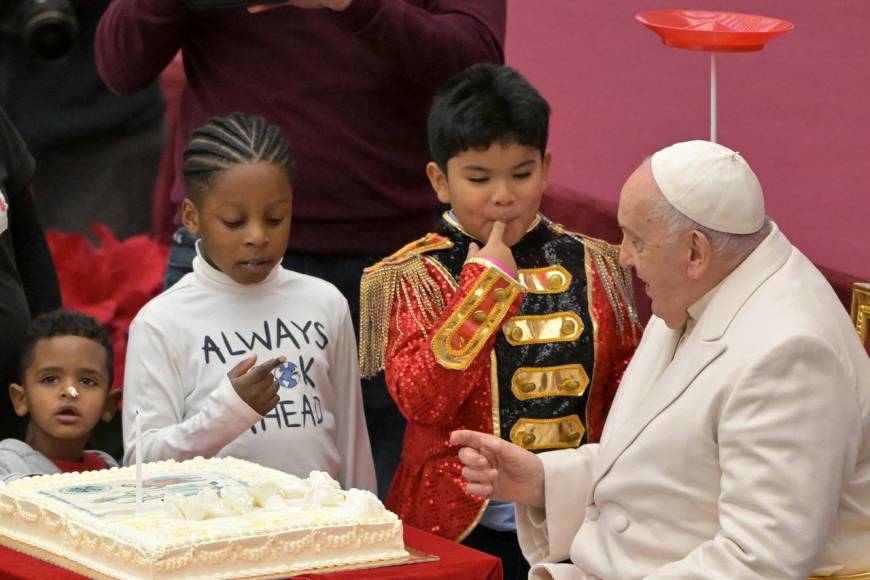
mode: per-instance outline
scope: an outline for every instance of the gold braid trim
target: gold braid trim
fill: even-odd
[[[619,246],[594,238],[575,233],[567,230],[561,225],[555,223],[548,219],[547,223],[549,227],[558,233],[567,235],[584,243],[585,249],[589,253],[601,282],[616,320],[619,335],[623,340],[626,335],[625,323],[628,321],[633,342],[637,342],[639,332],[642,328],[638,317],[633,286],[631,270],[623,267],[619,263]]]
[[[499,326],[515,300],[524,291],[517,282],[510,278],[497,267],[489,266],[483,272],[478,279],[442,325],[437,329],[431,343],[432,350],[436,362],[445,368],[455,370],[466,370],[484,347],[490,336],[499,330]],[[464,342],[462,335],[459,335],[461,345],[457,348],[452,347],[452,339],[472,316],[476,310],[485,316],[478,324],[474,334]],[[488,312],[478,309],[492,295],[493,302]],[[500,282],[505,282],[503,286],[495,287]]]
[[[359,356],[361,377],[371,377],[384,370],[393,308],[396,300],[401,300],[414,317],[416,323],[423,334],[428,339],[426,328],[432,326],[445,306],[439,285],[431,277],[424,264],[421,253],[452,247],[452,242],[440,236],[430,234],[420,240],[413,242],[382,261],[364,270],[360,288],[360,335]]]
[[[635,343],[638,339],[638,333],[641,328],[635,303],[633,284],[631,271],[619,265],[619,247],[598,239],[582,236],[586,249],[590,254],[615,317],[620,337],[624,339],[626,335],[625,322],[629,323],[632,339]]]

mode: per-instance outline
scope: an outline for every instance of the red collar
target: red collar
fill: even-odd
[[[109,466],[104,459],[97,453],[90,451],[82,451],[82,462],[53,459],[51,460],[63,473],[72,472],[79,472],[105,469]]]

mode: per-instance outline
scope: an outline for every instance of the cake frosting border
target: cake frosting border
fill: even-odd
[[[148,577],[190,577],[191,568],[212,568],[227,563],[239,563],[245,570],[229,569],[201,577],[221,577],[224,573],[236,577],[266,577],[328,567],[398,561],[409,557],[402,541],[402,524],[395,515],[385,510],[385,518],[362,523],[338,520],[321,522],[315,529],[306,523],[293,523],[270,530],[269,535],[227,532],[217,533],[210,541],[165,543],[154,549],[134,545],[136,537],[123,533],[88,513],[82,513],[71,519],[58,507],[69,509],[53,497],[41,497],[37,503],[31,497],[43,490],[59,488],[67,484],[81,485],[129,478],[130,467],[84,473],[44,475],[8,483],[0,487],[0,536],[5,544],[12,542],[38,550],[42,559],[72,562],[96,573],[133,578]],[[195,459],[182,462],[170,460],[142,465],[143,477],[170,471],[174,474],[201,472],[207,468],[240,472],[262,477],[287,478],[286,474],[235,458]],[[283,555],[307,553],[314,551],[314,557],[295,563],[273,563]],[[319,557],[321,553],[346,548],[351,544],[352,551],[337,558]],[[59,541],[55,536],[62,528],[63,538]],[[51,540],[43,539],[47,535],[53,535]]]

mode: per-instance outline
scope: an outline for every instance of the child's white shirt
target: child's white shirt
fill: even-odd
[[[129,465],[135,461],[136,441],[134,417],[139,410],[143,462],[229,455],[304,477],[312,470],[327,471],[346,488],[354,487],[376,491],[376,480],[362,403],[355,336],[346,300],[331,283],[277,266],[262,283],[249,285],[238,284],[197,255],[193,263],[194,271],[144,306],[131,324],[127,350],[123,400],[124,463]],[[249,355],[258,354],[257,365],[282,354],[288,360],[278,371],[280,404],[263,417],[239,398],[226,373]]]

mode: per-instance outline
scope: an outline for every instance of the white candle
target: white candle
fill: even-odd
[[[137,511],[141,511],[142,501],[142,472],[141,451],[142,447],[141,432],[140,417],[137,409],[134,420],[135,442],[135,453],[136,475],[136,499]]]

